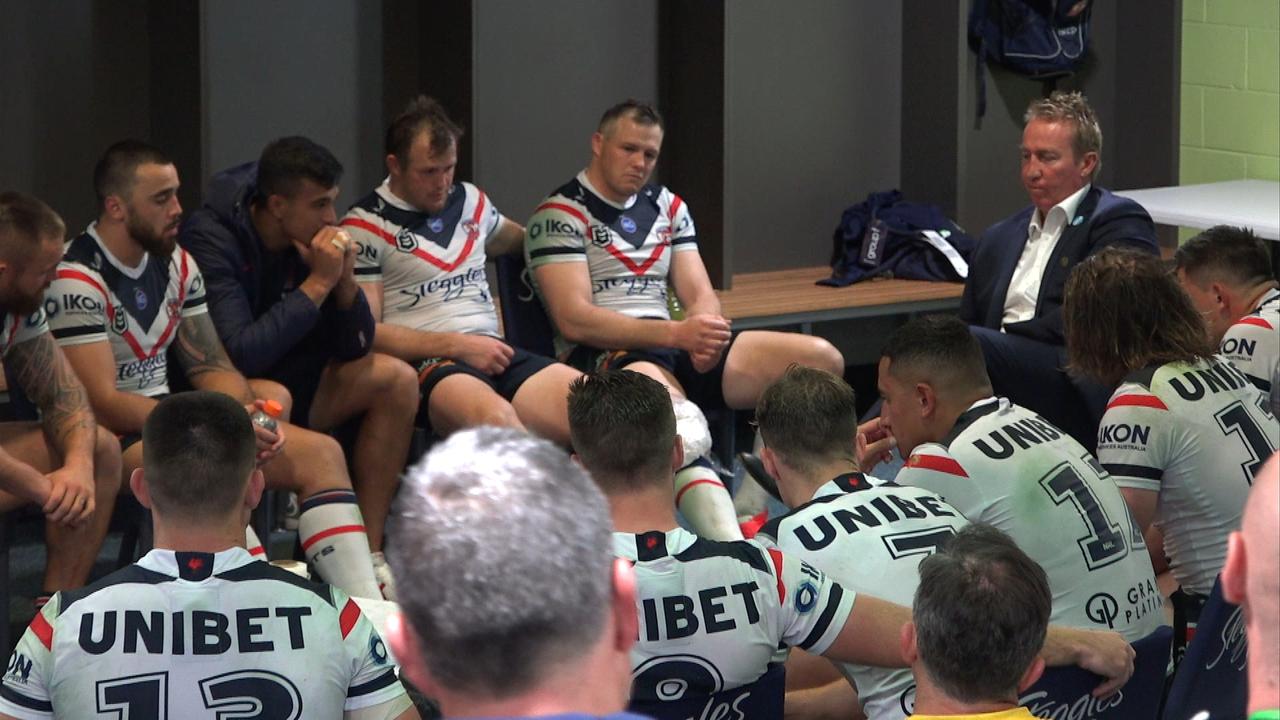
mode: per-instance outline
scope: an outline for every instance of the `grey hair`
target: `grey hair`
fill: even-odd
[[[1049,97],[1032,100],[1024,116],[1024,124],[1036,119],[1052,122],[1071,122],[1074,127],[1072,146],[1077,159],[1082,158],[1088,152],[1095,152],[1098,158],[1090,179],[1096,178],[1102,165],[1103,134],[1095,113],[1085,96],[1077,91],[1053,91]]]
[[[585,652],[602,634],[612,588],[611,522],[607,502],[585,471],[565,452],[549,442],[512,429],[480,428],[455,433],[407,472],[392,514],[387,555],[396,578],[402,610],[417,636],[424,664],[435,679],[451,688],[492,698],[510,697],[533,688],[556,666]]]
[[[919,564],[920,581],[914,596],[913,613],[919,656],[929,677],[944,693],[956,700],[970,703],[1017,698],[1019,681],[1044,645],[1051,608],[1051,595],[1045,571],[1001,531],[987,524],[975,523],[959,531],[947,544]]]

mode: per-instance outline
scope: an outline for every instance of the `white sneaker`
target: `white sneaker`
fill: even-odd
[[[385,600],[395,602],[397,597],[395,590],[395,582],[391,569],[387,563],[383,552],[373,552],[371,554],[374,573],[380,590]]]

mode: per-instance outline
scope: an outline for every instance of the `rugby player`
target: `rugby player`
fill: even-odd
[[[630,672],[628,650],[636,640],[635,579],[629,563],[612,557],[609,544],[610,522],[606,502],[582,468],[551,442],[508,428],[484,427],[460,431],[433,447],[423,461],[408,471],[393,511],[388,556],[400,584],[403,613],[390,616],[386,636],[407,678],[438,702],[446,717],[538,717],[544,720],[582,720],[599,715],[615,720],[643,720],[620,712],[626,703]]]
[[[1179,246],[1174,255],[1177,277],[1204,320],[1209,337],[1221,355],[1227,358],[1264,393],[1272,393],[1280,359],[1280,290],[1272,272],[1266,241],[1260,240],[1249,229],[1227,226],[1214,226]]]
[[[760,458],[777,483],[783,501],[793,510],[766,523],[755,538],[821,570],[849,591],[874,594],[897,605],[910,606],[918,582],[918,563],[969,524],[959,512],[930,490],[881,483],[858,472],[854,451],[858,417],[853,390],[842,379],[823,370],[794,366],[762,394],[754,414],[763,443]],[[871,720],[900,720],[910,704],[914,683],[911,671],[842,663],[839,670],[855,688],[864,713]],[[839,686],[833,692],[848,696]],[[796,677],[789,667],[789,681]]]
[[[1162,600],[1142,535],[1116,483],[1079,442],[1035,413],[993,394],[980,346],[961,321],[951,316],[932,316],[913,320],[892,333],[879,362],[878,385],[883,401],[882,420],[897,442],[907,462],[895,479],[899,484],[933,490],[971,521],[989,523],[1009,535],[1046,572],[1053,595],[1052,622],[1072,627],[1115,629],[1132,643],[1162,625]]]
[[[65,225],[59,216],[41,200],[21,192],[0,192],[0,354],[6,371],[40,411],[40,422],[0,422],[0,514],[30,503],[40,507],[44,514],[47,557],[37,609],[53,592],[79,587],[87,581],[106,533],[120,484],[120,448],[114,437],[96,425],[84,388],[50,334],[44,311],[45,294],[62,253]]]
[[[591,157],[587,168],[541,203],[528,223],[525,251],[536,289],[556,328],[558,357],[581,371],[623,367],[649,376],[669,387],[678,417],[690,419],[681,425],[681,435],[688,447],[686,467],[676,474],[677,498],[686,517],[693,515],[699,532],[706,537],[725,539],[741,538],[729,496],[702,456],[711,445],[699,409],[752,408],[760,393],[793,362],[843,373],[844,359],[838,350],[822,338],[790,333],[750,331],[733,336],[699,254],[695,228],[689,206],[666,187],[648,183],[660,153],[664,134],[662,118],[652,106],[629,100],[607,109],[591,139]],[[672,291],[684,310],[684,320],[672,320],[667,304]]]
[[[175,243],[182,211],[176,193],[179,183],[176,167],[160,150],[132,139],[110,146],[95,168],[94,182],[99,204],[99,218],[69,244],[48,295],[49,325],[84,386],[99,422],[122,438],[124,472],[141,466],[143,451],[139,434],[148,415],[168,390],[168,352],[171,348],[188,380],[197,389],[222,391],[250,407],[256,403],[253,390],[229,360],[206,309],[204,282],[197,263]],[[367,539],[340,445],[330,437],[280,422],[277,433],[258,427],[259,457],[269,487],[296,491],[301,499],[300,540],[308,559],[325,580],[358,597],[380,598]]]
[[[525,228],[503,216],[484,192],[468,182],[454,182],[461,131],[435,100],[419,96],[393,120],[386,134],[387,180],[353,206],[341,225],[357,242],[355,277],[367,296],[377,325],[373,348],[408,362],[417,368],[430,427],[441,435],[480,424],[525,428],[565,445],[568,441],[565,401],[568,384],[580,374],[563,364],[509,346],[501,336],[485,270],[486,256],[518,251]]]
[[[19,643],[0,686],[0,718],[30,719],[103,717],[140,718],[254,717],[364,720],[417,719],[377,632],[353,600],[337,588],[309,582],[254,558],[244,547],[244,527],[264,488],[263,472],[255,465],[255,434],[245,408],[224,393],[190,392],[163,399],[149,413],[143,429],[144,467],[132,471],[129,484],[137,500],[153,511],[155,548],[139,561],[80,590],[56,594],[33,621]]]
[[[384,521],[407,456],[418,402],[415,373],[406,363],[373,351],[374,322],[367,303],[354,278],[356,247],[337,230],[334,206],[343,167],[327,149],[304,137],[285,137],[267,144],[258,160],[213,175],[203,206],[184,221],[178,241],[198,264],[205,280],[208,311],[231,361],[246,377],[271,379],[286,386],[292,400],[292,416],[302,426],[325,433],[358,418],[351,458],[351,471],[379,582],[389,600],[395,594],[381,553]]]
[[[845,588],[806,562],[752,540],[721,542],[697,537],[677,525],[670,500],[670,476],[683,462],[666,388],[642,374],[613,370],[589,374],[574,384],[569,399],[570,424],[575,452],[609,500],[614,523],[614,551],[635,565],[640,638],[632,653],[633,699],[667,701],[747,687],[765,674],[781,648],[796,646],[839,661],[884,667],[904,667],[897,638],[909,614],[906,608]],[[1062,630],[1045,646],[1052,663],[1070,663],[1089,655],[1087,662],[1111,664],[1101,671],[1123,681],[1133,652],[1117,634]],[[748,688],[740,700],[749,703]]]
[[[1212,587],[1225,559],[1228,533],[1239,527],[1247,492],[1264,461],[1280,446],[1280,425],[1267,408],[1266,397],[1232,363],[1214,354],[1200,312],[1157,258],[1111,249],[1079,266],[1067,284],[1064,308],[1070,364],[1102,382],[1117,386],[1099,427],[1098,457],[1120,487],[1136,521],[1144,531],[1152,524],[1163,534],[1163,550],[1185,597],[1180,596],[1189,621]]]

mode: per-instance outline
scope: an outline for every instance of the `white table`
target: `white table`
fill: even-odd
[[[1259,180],[1239,180],[1195,185],[1116,191],[1116,195],[1130,198],[1144,207],[1156,223],[1204,229],[1221,224],[1227,224],[1251,228],[1260,237],[1280,242],[1280,182]]]

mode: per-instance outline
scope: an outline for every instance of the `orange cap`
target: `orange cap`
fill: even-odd
[[[281,403],[275,400],[265,400],[262,410],[268,415],[274,418],[280,417],[283,411],[283,407]]]

